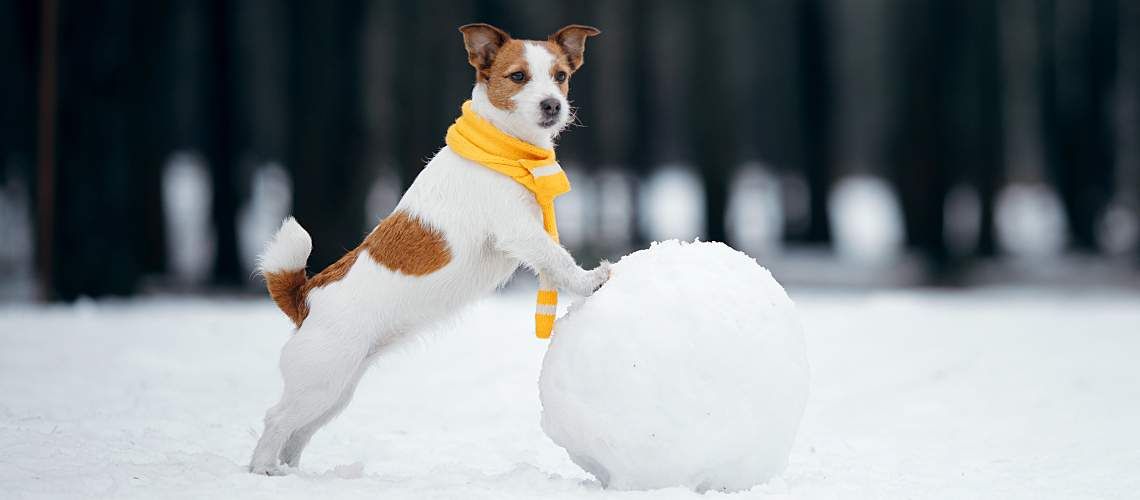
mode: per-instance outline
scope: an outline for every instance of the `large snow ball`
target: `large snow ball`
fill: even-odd
[[[684,486],[697,490],[742,490],[763,483],[784,470],[807,399],[808,371],[802,328],[791,300],[769,272],[746,255],[720,243],[673,241],[662,242],[627,256],[614,265],[611,280],[591,297],[575,305],[556,325],[541,371],[542,428],[553,441],[566,449],[572,460],[609,488],[644,489]]]

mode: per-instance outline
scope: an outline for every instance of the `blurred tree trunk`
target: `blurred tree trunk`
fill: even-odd
[[[915,248],[924,256],[932,279],[942,281],[949,273],[949,257],[944,239],[944,201],[948,192],[949,178],[947,159],[951,152],[952,134],[948,100],[950,79],[945,71],[952,59],[953,32],[957,23],[958,8],[950,2],[931,0],[918,0],[897,6],[894,19],[895,45],[900,53],[900,62],[894,75],[901,87],[895,108],[898,115],[893,122],[891,157],[895,181],[901,196],[908,246]]]
[[[1128,116],[1129,124],[1126,135],[1122,138],[1128,145],[1131,161],[1121,166],[1127,172],[1119,181],[1130,180],[1119,187],[1120,191],[1131,197],[1130,202],[1135,215],[1140,217],[1140,3],[1126,2],[1123,7],[1122,15],[1127,18],[1127,36],[1121,36],[1121,46],[1128,48],[1122,53],[1130,67],[1131,112]],[[1140,242],[1134,242],[1133,252],[1137,258],[1137,263],[1140,263]]]
[[[603,167],[619,166],[630,169],[633,159],[628,156],[632,139],[642,117],[634,115],[633,63],[633,17],[640,17],[640,13],[635,14],[633,2],[629,0],[589,2],[593,19],[603,26],[619,26],[623,29],[611,29],[588,43],[586,65],[574,76],[582,81],[572,83],[574,100],[582,100],[588,120],[580,121],[586,128],[572,133],[588,132],[590,137],[583,152],[589,161],[586,166],[592,173]]]
[[[513,15],[519,9],[513,9],[506,5],[506,0],[474,0],[474,5],[475,15],[471,22],[481,22],[491,24],[509,32],[520,24],[519,20]]]
[[[59,7],[60,50],[56,180],[52,283],[58,297],[69,301],[78,297],[131,293],[135,289],[140,271],[132,244],[134,227],[130,201],[135,192],[131,175],[130,81],[132,44],[131,4],[129,0],[98,2],[67,2]]]
[[[238,131],[235,135],[241,150],[236,151],[242,163],[239,167],[243,175],[251,166],[268,162],[282,162],[286,154],[286,138],[288,127],[288,69],[289,55],[287,5],[275,0],[248,0],[234,3],[231,29],[238,41],[234,44],[235,59],[230,61],[234,76],[232,83],[236,88],[235,95]],[[246,186],[250,178],[244,174],[240,186]]]
[[[139,258],[142,272],[158,274],[166,271],[166,253],[164,215],[161,182],[162,166],[173,148],[171,126],[173,111],[169,88],[172,72],[170,15],[172,10],[167,2],[136,0],[131,29],[136,34],[130,66],[131,104],[130,110],[131,172],[136,187],[129,200],[131,213],[137,218],[132,233],[133,250]]]
[[[35,145],[38,62],[40,29],[40,2],[8,0],[0,3],[0,70],[6,76],[0,80],[0,100],[4,111],[0,116],[0,185],[7,178],[10,161],[17,157],[27,160],[31,160]],[[24,173],[26,178],[32,178],[30,169]],[[24,168],[31,165],[25,161]]]
[[[634,14],[630,22],[631,35],[627,49],[630,53],[631,74],[629,80],[631,99],[632,122],[625,155],[628,167],[632,169],[634,181],[630,183],[631,189],[631,229],[633,233],[630,242],[634,248],[641,248],[648,244],[648,237],[639,221],[641,200],[640,195],[640,183],[647,179],[654,165],[663,160],[654,147],[654,136],[658,131],[655,125],[659,123],[653,92],[652,77],[655,72],[653,61],[651,20],[653,15],[652,10],[656,3],[649,0],[634,0],[633,7]]]
[[[313,251],[309,261],[310,269],[317,270],[326,267],[360,242],[367,185],[359,182],[361,166],[362,102],[359,73],[363,11],[358,0],[323,3],[294,0],[289,4],[290,24],[289,133],[287,162],[293,173],[294,189],[294,214],[312,235]],[[393,78],[407,78],[408,74],[395,74]]]
[[[973,41],[970,49],[977,96],[971,108],[976,110],[977,116],[965,123],[975,129],[973,147],[976,151],[973,169],[980,202],[980,222],[976,253],[981,256],[992,256],[996,254],[994,210],[998,190],[1004,181],[1005,154],[1002,71],[1002,46],[1000,42],[1001,28],[998,3],[990,0],[973,0],[969,3],[972,32],[963,38]]]
[[[603,57],[595,55],[591,52],[597,50],[598,38],[587,42],[584,65],[571,77],[569,98],[574,110],[586,110],[583,116],[592,118],[592,120],[580,119],[577,123],[583,123],[584,127],[571,126],[557,139],[557,152],[559,156],[592,173],[603,159],[613,160],[612,156],[607,158],[601,146],[603,142],[599,136],[603,134],[605,124],[591,126],[593,120],[604,121],[601,103],[605,102],[603,96],[598,92],[598,88],[608,88],[613,82],[604,79]],[[595,6],[593,1],[582,2],[581,8],[589,13]]]
[[[752,101],[746,111],[754,131],[745,146],[762,162],[779,169],[785,178],[792,179],[804,175],[802,155],[807,147],[801,143],[811,139],[803,136],[804,129],[801,101],[800,73],[796,68],[801,67],[799,40],[799,7],[796,0],[782,0],[767,2],[748,2],[747,7],[754,42],[750,43],[752,82],[749,97]],[[802,240],[802,235],[807,234],[810,221],[805,191],[788,189],[783,195],[784,225],[782,232],[786,240]]]
[[[30,180],[27,199],[35,200],[31,203],[34,244],[34,266],[39,299],[46,300],[54,298],[52,271],[53,256],[55,144],[57,133],[58,69],[58,2],[44,0],[40,2],[9,2],[3,5],[4,24],[0,26],[4,34],[0,36],[0,63],[6,76],[0,84],[0,99],[4,99],[5,117],[0,119],[0,181],[6,181],[11,161],[22,156],[25,160],[25,178]]]
[[[205,87],[205,125],[204,150],[212,181],[211,219],[215,231],[216,251],[212,277],[216,285],[233,286],[242,282],[243,274],[238,256],[236,220],[240,200],[238,188],[239,170],[237,166],[239,147],[238,142],[237,55],[235,39],[235,4],[226,0],[211,0],[208,6],[207,31],[208,76]]]
[[[697,166],[705,194],[705,237],[711,241],[729,242],[726,227],[728,186],[737,158],[736,138],[727,124],[740,110],[736,109],[731,85],[723,69],[733,63],[726,58],[729,35],[721,28],[716,16],[725,8],[722,1],[689,3],[689,15],[693,25],[692,47],[687,66],[689,84],[687,100],[690,117],[689,124],[693,150],[693,163]]]
[[[1039,103],[1042,141],[1042,151],[1045,167],[1059,184],[1060,179],[1054,175],[1059,162],[1058,157],[1060,149],[1058,139],[1057,81],[1055,75],[1057,71],[1056,4],[1056,0],[1038,0],[1035,10],[1037,25],[1038,47],[1038,69]],[[1057,185],[1059,191],[1064,187]]]
[[[1096,222],[1103,212],[1111,195],[1112,175],[1115,158],[1111,107],[1116,66],[1117,4],[1111,1],[1087,2],[1083,0],[1041,0],[1040,15],[1044,66],[1043,103],[1047,160],[1067,215],[1074,248],[1084,251],[1096,251]]]
[[[36,276],[39,289],[31,288],[26,292],[33,297],[38,291],[43,299],[50,294],[50,259],[46,258],[48,249],[39,239],[50,236],[35,220],[41,215],[36,201],[47,204],[48,198],[38,199],[33,195],[38,189],[36,162],[40,159],[37,153],[37,130],[42,127],[53,126],[54,112],[40,114],[41,97],[50,97],[37,92],[42,67],[37,58],[56,57],[54,49],[50,54],[41,47],[44,21],[43,11],[53,7],[45,1],[0,0],[0,75],[0,121],[0,192],[6,187],[23,188],[24,192],[14,193],[23,200],[29,200],[30,235],[36,243],[30,255],[32,262],[24,262],[22,258],[11,259],[0,256],[0,272],[10,281],[12,275],[32,274]],[[14,242],[0,242],[0,254],[12,255]],[[58,40],[57,32],[53,30],[47,34]],[[50,119],[41,124],[41,119]]]
[[[440,54],[434,53],[429,24],[432,14],[432,6],[417,2],[398,2],[396,11],[401,22],[397,23],[396,47],[393,60],[395,68],[407,68],[411,70],[394,73],[393,96],[395,127],[394,151],[403,192],[409,187],[426,163],[443,144],[445,130],[434,127],[436,110],[443,92],[442,79],[431,71],[419,69],[425,59],[440,60]],[[449,31],[456,39],[456,50],[463,51],[461,34]],[[454,107],[454,114],[458,116],[460,103],[447,103]]]
[[[799,155],[800,165],[807,182],[809,201],[809,214],[806,230],[802,235],[802,241],[813,243],[830,243],[830,223],[828,209],[828,199],[833,161],[832,120],[833,113],[829,45],[827,21],[824,2],[820,0],[802,0],[796,3],[797,28],[799,52],[798,76],[800,125]]]

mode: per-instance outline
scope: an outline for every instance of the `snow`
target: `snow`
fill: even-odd
[[[636,185],[634,176],[630,174],[631,170],[617,166],[601,169],[596,176],[597,192],[596,200],[597,204],[595,218],[590,221],[597,225],[598,237],[604,248],[613,249],[617,248],[624,249],[630,246],[635,224],[633,203],[634,199],[633,192]]]
[[[866,175],[856,175],[843,178],[832,189],[828,206],[836,254],[842,258],[857,262],[876,263],[891,261],[901,254],[905,236],[902,210],[894,189],[882,178]]]
[[[1134,204],[1119,200],[1115,200],[1109,204],[1097,226],[1097,238],[1102,249],[1108,254],[1114,256],[1126,255],[1136,247],[1137,242],[1140,238],[1140,221]]]
[[[721,243],[670,241],[627,255],[612,267],[613,278],[590,298],[576,305],[557,325],[539,377],[543,429],[577,463],[610,489],[637,490],[682,486],[697,490],[738,491],[766,482],[784,470],[807,397],[808,370],[802,329],[791,300],[769,272],[748,256]]]
[[[614,165],[603,165],[596,170],[584,168],[581,164],[567,162],[562,165],[572,183],[573,195],[560,197],[557,202],[560,240],[567,248],[580,249],[593,245],[602,249],[626,249],[629,245],[634,226],[633,195],[634,181],[624,168]]]
[[[784,201],[779,178],[761,164],[750,162],[739,168],[731,184],[726,217],[726,224],[730,239],[741,249],[752,255],[771,255],[780,252],[784,235]]]
[[[493,297],[372,369],[347,412],[315,436],[298,473],[285,477],[258,477],[243,472],[264,412],[281,390],[275,361],[290,325],[267,298],[202,300],[169,298],[56,306],[0,306],[0,496],[7,498],[436,498],[493,499],[942,498],[1134,498],[1140,484],[1140,296],[1133,290],[1040,291],[1017,289],[947,292],[831,293],[790,288],[803,323],[812,371],[812,393],[784,476],[744,493],[698,495],[682,488],[642,492],[605,491],[541,432],[537,380],[546,343],[532,338],[533,291]]]
[[[27,181],[18,168],[11,164],[5,165],[4,158],[0,155],[0,169],[8,168],[5,176],[0,176],[0,274],[4,275],[0,282],[0,302],[7,300],[34,300],[34,277],[32,271],[35,267],[34,234],[32,203]]]
[[[693,169],[679,164],[670,164],[662,166],[648,177],[641,189],[641,197],[640,224],[647,237],[653,240],[661,241],[671,239],[690,239],[704,233],[704,194],[702,182]]]
[[[163,170],[162,181],[165,226],[167,230],[167,253],[172,273],[177,281],[187,284],[203,283],[209,274],[216,250],[216,240],[210,217],[213,187],[207,167],[199,156],[188,152],[179,152],[172,155]]]
[[[591,224],[590,214],[599,202],[594,178],[584,169],[579,165],[572,162],[562,165],[566,174],[572,181],[572,190],[575,196],[564,196],[557,201],[558,213],[558,225],[560,238],[563,243],[571,248],[579,248],[590,239],[589,229],[597,224]]]
[[[1015,257],[1027,259],[1043,259],[1059,255],[1066,247],[1067,222],[1061,200],[1053,189],[1042,183],[1015,183],[1006,186],[1001,190],[995,203],[995,227],[999,244],[1006,252]]]
[[[0,268],[29,269],[33,268],[34,234],[32,222],[31,202],[27,181],[13,168],[0,183],[0,264]],[[0,161],[0,168],[5,168],[4,164]]]

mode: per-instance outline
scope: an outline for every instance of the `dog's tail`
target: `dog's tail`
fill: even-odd
[[[311,237],[293,217],[287,217],[258,260],[258,269],[265,279],[269,293],[280,309],[299,327],[308,312],[305,285],[307,278],[305,266],[312,249]]]

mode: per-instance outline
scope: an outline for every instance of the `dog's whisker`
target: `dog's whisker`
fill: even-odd
[[[585,128],[586,126],[579,116],[577,108],[571,107],[569,111],[569,114],[567,122],[567,127],[572,126],[580,127]]]

